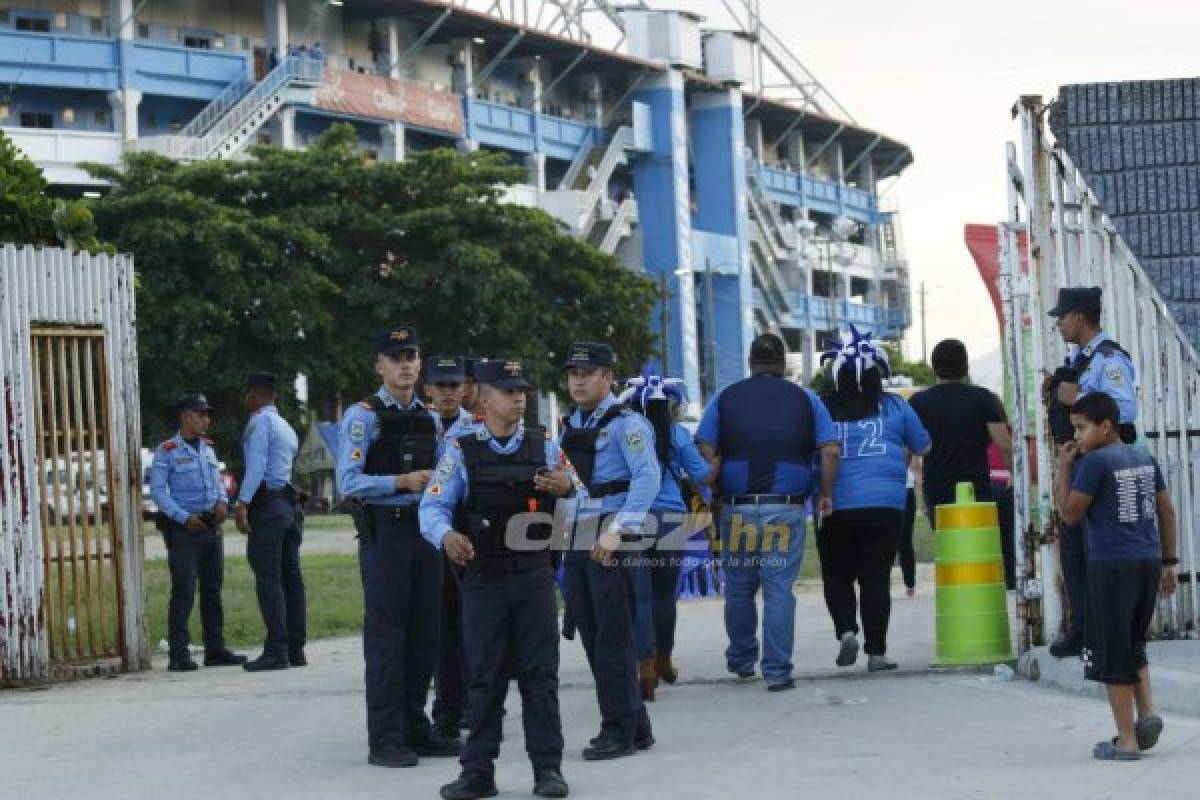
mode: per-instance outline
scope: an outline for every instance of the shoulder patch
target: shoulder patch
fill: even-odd
[[[178,444],[173,440],[166,440],[161,446],[163,450],[168,452],[178,448]]]
[[[352,461],[359,461],[363,458],[363,453],[361,448],[355,448],[352,452],[350,457]]]
[[[349,427],[348,435],[351,442],[356,444],[360,444],[364,442],[366,438],[366,426],[364,421],[360,420],[354,420]]]
[[[629,448],[635,451],[639,451],[644,447],[645,439],[641,431],[637,430],[630,430],[625,435],[625,441]]]
[[[1104,374],[1107,381],[1114,386],[1122,386],[1124,383],[1124,375],[1119,365],[1115,364],[1111,364],[1105,368]]]

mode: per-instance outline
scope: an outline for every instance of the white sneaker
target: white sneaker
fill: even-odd
[[[895,661],[891,661],[885,655],[870,655],[868,659],[868,671],[871,672],[891,670],[897,669],[898,665]]]

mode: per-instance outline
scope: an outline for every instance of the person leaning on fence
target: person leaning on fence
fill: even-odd
[[[861,614],[869,672],[895,669],[898,664],[886,657],[886,638],[891,608],[890,576],[904,524],[907,466],[911,456],[928,454],[931,439],[913,410],[901,397],[883,391],[883,379],[891,375],[886,351],[851,326],[850,332],[842,334],[842,346],[822,355],[822,362],[831,361],[834,390],[822,399],[839,433],[841,456],[833,496],[833,513],[826,517],[816,532],[821,563],[824,594],[840,647],[835,662],[840,667],[854,664],[859,650],[857,615]],[[858,582],[859,598],[855,597],[854,582]]]
[[[755,595],[760,585],[763,591],[762,673],[770,692],[795,688],[792,659],[796,602],[792,588],[801,566],[807,529],[806,506],[812,482],[813,455],[820,451],[820,496],[817,503],[821,517],[830,513],[840,449],[835,428],[823,404],[812,392],[786,379],[786,349],[781,338],[769,333],[758,336],[751,344],[749,362],[751,377],[726,387],[708,403],[695,436],[705,458],[720,457],[719,492],[724,501],[721,514],[722,566],[725,577],[725,624],[729,642],[725,655],[728,670],[743,678],[753,677],[759,656]]]
[[[221,591],[223,580],[223,547],[222,526],[227,514],[227,499],[212,441],[204,437],[211,422],[212,408],[203,394],[192,393],[181,396],[175,405],[179,420],[179,431],[156,449],[151,469],[150,494],[159,508],[156,523],[163,536],[171,579],[171,589],[168,612],[169,671],[192,671],[199,668],[189,653],[188,623],[198,580],[206,667],[239,665],[245,663],[246,657],[229,651],[224,642]]]
[[[1147,632],[1156,607],[1158,592],[1171,596],[1177,588],[1178,542],[1175,513],[1159,466],[1147,452],[1121,442],[1118,403],[1107,394],[1096,392],[1081,397],[1070,409],[1076,439],[1061,448],[1055,494],[1061,514],[1068,524],[1083,525],[1088,556],[1084,660],[1086,678],[1103,683],[1119,735],[1094,745],[1093,757],[1103,760],[1134,760],[1157,743],[1164,723],[1154,712],[1146,647]]]
[[[634,634],[638,657],[639,684],[643,700],[653,701],[659,679],[673,685],[678,678],[678,672],[671,659],[674,643],[677,613],[676,594],[683,550],[678,548],[679,540],[674,536],[681,526],[688,523],[685,493],[692,493],[694,484],[710,483],[716,474],[715,466],[702,456],[687,430],[673,419],[684,398],[681,381],[650,375],[629,380],[620,401],[647,418],[654,430],[655,449],[662,472],[661,488],[650,509],[655,525],[653,531],[654,542],[629,556],[635,601]],[[671,536],[670,545],[663,542],[664,536]]]
[[[1051,435],[1060,448],[1073,439],[1074,433],[1069,417],[1069,409],[1075,400],[1090,393],[1101,392],[1113,397],[1120,411],[1119,435],[1124,443],[1133,444],[1137,437],[1136,425],[1137,413],[1136,374],[1129,355],[1101,329],[1102,291],[1099,287],[1070,287],[1059,290],[1057,305],[1048,312],[1064,341],[1078,348],[1057,371],[1044,380],[1042,389]],[[1050,654],[1060,658],[1075,656],[1081,651],[1086,620],[1086,559],[1082,527],[1063,523],[1059,531],[1061,566],[1068,599],[1067,629],[1050,646]]]

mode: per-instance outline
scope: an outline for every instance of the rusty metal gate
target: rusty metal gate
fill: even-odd
[[[38,510],[41,523],[45,582],[44,614],[50,661],[57,664],[120,657],[122,595],[120,591],[118,524],[114,517],[106,456],[109,431],[107,383],[103,328],[33,328],[31,336],[35,434],[43,487]]]
[[[142,566],[141,515],[142,480],[134,302],[134,272],[132,258],[0,245],[0,621],[0,685],[96,672],[98,668],[144,669],[149,667]]]

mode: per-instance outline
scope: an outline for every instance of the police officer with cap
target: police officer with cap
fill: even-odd
[[[1120,410],[1119,435],[1127,445],[1136,441],[1137,396],[1136,373],[1129,354],[1103,331],[1100,325],[1102,306],[1102,289],[1098,287],[1073,287],[1060,289],[1056,306],[1048,312],[1065,342],[1079,349],[1043,385],[1052,436],[1059,447],[1075,438],[1069,417],[1069,409],[1077,399],[1091,393],[1102,392],[1114,398]],[[1080,655],[1083,645],[1086,580],[1086,558],[1082,526],[1061,525],[1060,544],[1062,566],[1070,607],[1067,631],[1050,645],[1051,654],[1060,658]]]
[[[227,515],[227,499],[212,441],[205,436],[210,424],[212,407],[203,393],[189,393],[180,397],[175,406],[179,419],[179,431],[156,449],[151,467],[150,492],[159,509],[157,524],[163,535],[171,578],[171,591],[168,610],[169,671],[192,671],[199,668],[190,656],[188,623],[198,580],[206,667],[241,665],[247,657],[231,652],[224,643],[221,592],[223,580],[223,541],[221,527]]]
[[[306,666],[306,599],[299,558],[303,532],[302,499],[291,483],[292,466],[298,449],[298,439],[294,430],[279,413],[276,404],[278,378],[274,373],[258,371],[250,373],[246,382],[245,407],[251,415],[243,436],[245,471],[240,487],[236,521],[239,529],[247,535],[247,558],[256,578],[256,592],[267,635],[261,657],[245,664],[244,669],[253,672]]]
[[[606,760],[629,755],[654,743],[650,722],[639,689],[632,623],[630,572],[615,556],[624,539],[641,541],[640,529],[660,489],[661,472],[655,449],[654,431],[646,418],[619,404],[611,391],[617,357],[606,343],[574,343],[563,366],[575,410],[564,422],[560,443],[588,493],[588,502],[579,504],[574,544],[565,552],[563,586],[567,608],[578,630],[593,673],[602,721],[600,732],[583,752],[585,760]],[[587,536],[595,537],[589,552]]]
[[[438,733],[447,738],[458,739],[465,712],[466,688],[464,679],[461,580],[460,568],[445,559],[441,595],[438,656],[435,681],[436,690],[432,711],[434,726]],[[462,357],[432,356],[426,366],[425,387],[440,421],[443,447],[455,436],[466,432],[474,418],[463,406],[466,387],[466,360]]]
[[[502,715],[510,677],[515,675],[521,693],[526,745],[535,776],[534,794],[543,797],[566,797],[569,789],[561,773],[563,742],[557,692],[559,659],[556,599],[550,544],[555,498],[567,496],[581,487],[566,459],[541,427],[523,427],[528,384],[520,361],[499,359],[477,366],[485,423],[451,441],[421,502],[421,529],[425,537],[465,570],[462,587],[465,652],[470,680],[468,711],[470,733],[460,759],[463,770],[458,780],[441,788],[441,796],[450,800],[471,800],[495,795],[494,761],[499,751]]]
[[[340,493],[355,503],[355,522],[359,535],[359,558],[364,597],[364,648],[369,764],[385,767],[415,767],[420,756],[455,756],[461,747],[434,731],[425,711],[426,697],[437,659],[439,606],[443,570],[441,553],[420,535],[417,506],[436,465],[440,433],[439,416],[428,410],[414,392],[422,367],[417,333],[410,327],[397,326],[375,336],[375,369],[383,381],[378,392],[347,410],[340,425],[337,481]]]
[[[478,391],[477,382],[475,376],[475,369],[476,365],[488,359],[471,356],[462,356],[465,377],[462,406],[473,418],[479,416],[481,412],[477,404]]]

